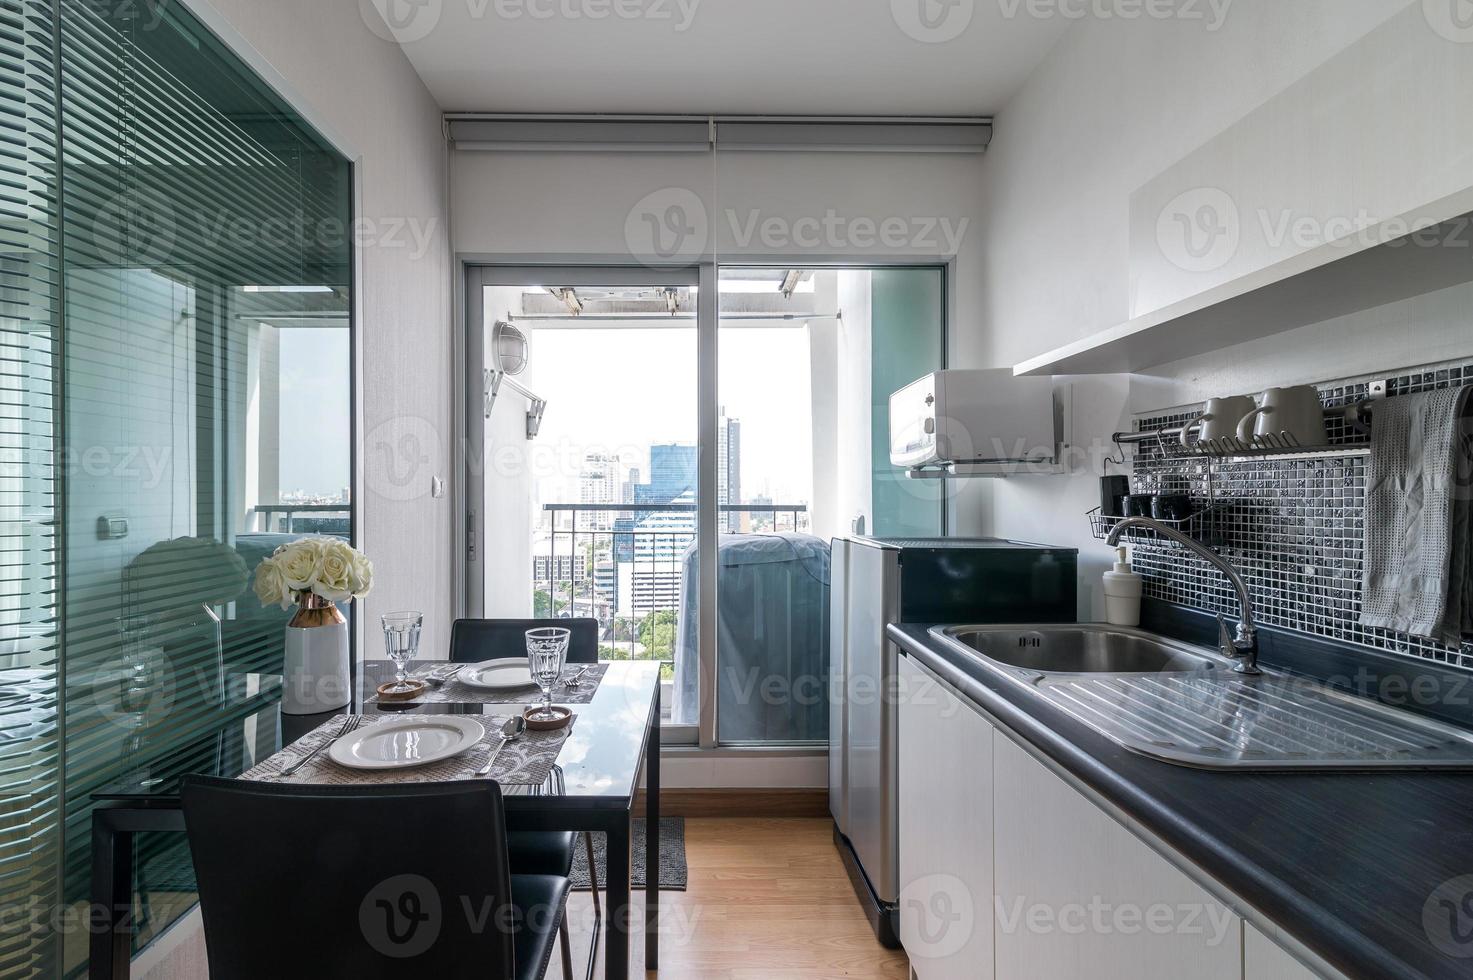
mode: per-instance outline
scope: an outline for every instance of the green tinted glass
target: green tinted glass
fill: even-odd
[[[63,366],[65,572],[63,586],[65,797],[64,901],[79,904],[87,899],[91,794],[119,780],[144,782],[184,771],[208,771],[247,749],[219,734],[230,719],[259,710],[250,675],[281,672],[285,611],[259,603],[250,588],[250,572],[275,547],[307,532],[350,537],[350,167],[179,4],[62,0],[61,91],[65,338]],[[186,841],[178,834],[140,837],[136,858],[137,940],[145,944],[194,902]],[[86,946],[67,938],[67,969],[79,968]]]

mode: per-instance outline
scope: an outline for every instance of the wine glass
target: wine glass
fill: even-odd
[[[545,627],[526,630],[526,643],[531,675],[543,692],[543,706],[531,716],[538,720],[553,720],[555,716],[552,710],[552,692],[561,676],[570,639],[570,629],[558,627]]]
[[[389,693],[401,693],[410,689],[406,676],[406,669],[411,661],[416,658],[420,639],[423,616],[419,611],[404,611],[385,614],[381,617],[387,656],[396,666],[396,680]]]

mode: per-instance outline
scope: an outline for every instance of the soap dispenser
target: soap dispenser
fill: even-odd
[[[1111,625],[1135,627],[1139,625],[1143,580],[1133,569],[1129,561],[1126,547],[1122,545],[1116,549],[1116,561],[1112,570],[1103,575],[1103,585],[1106,598],[1106,621]]]

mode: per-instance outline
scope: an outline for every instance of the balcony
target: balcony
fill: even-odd
[[[666,682],[675,681],[677,639],[682,625],[682,598],[687,555],[694,546],[697,532],[697,505],[690,503],[591,504],[556,503],[543,505],[544,521],[533,548],[534,614],[539,617],[593,617],[600,623],[601,659],[659,660]],[[792,532],[808,532],[809,517],[807,504],[762,503],[719,505],[721,534]]]

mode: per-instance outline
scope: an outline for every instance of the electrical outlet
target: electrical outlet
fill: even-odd
[[[129,530],[129,523],[125,517],[104,515],[98,518],[97,525],[97,532],[99,540],[115,540],[127,537]]]

